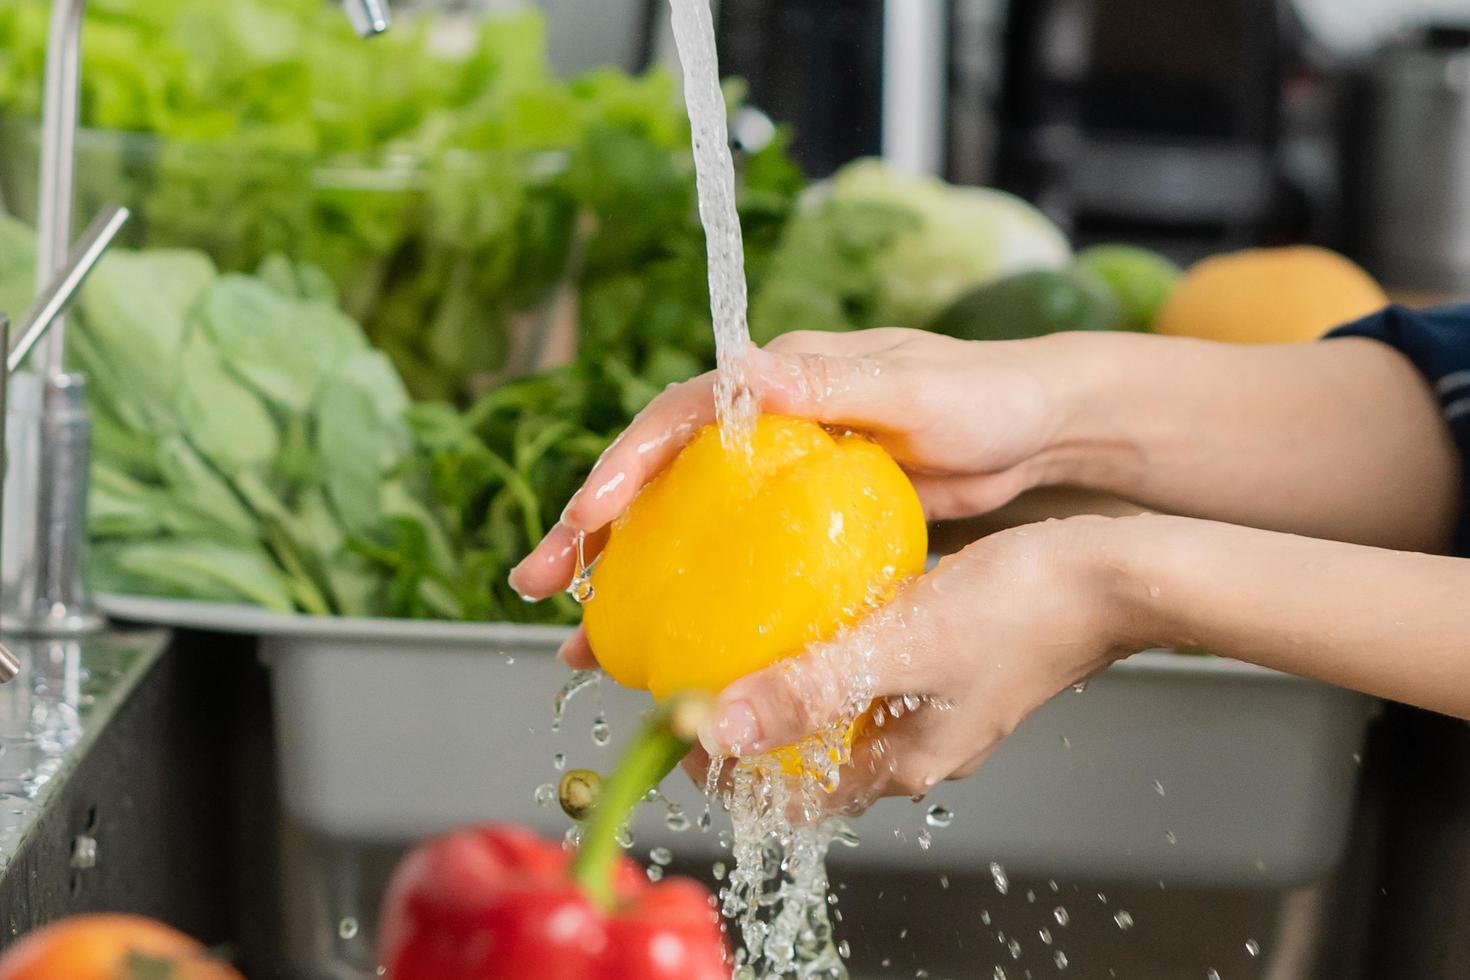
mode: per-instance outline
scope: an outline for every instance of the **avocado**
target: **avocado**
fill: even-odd
[[[969,340],[1014,340],[1067,331],[1105,331],[1124,327],[1127,319],[1118,301],[1100,278],[1081,270],[1071,269],[1062,271],[1038,270],[1017,274],[976,288],[961,297],[929,323],[930,331]]]

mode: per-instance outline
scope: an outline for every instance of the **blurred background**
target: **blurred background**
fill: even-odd
[[[605,762],[604,720],[623,736],[640,703],[623,692],[580,696],[563,733],[550,730],[550,700],[565,676],[548,655],[578,611],[569,600],[527,607],[503,581],[612,437],[656,392],[713,364],[704,260],[666,0],[397,0],[390,33],[363,44],[332,5],[309,0],[92,0],[86,22],[76,196],[77,229],[109,202],[134,215],[77,305],[66,356],[89,376],[92,426],[90,581],[116,618],[174,628],[141,668],[88,688],[85,648],[37,647],[29,686],[0,691],[0,777],[17,819],[1,823],[0,913],[11,931],[81,908],[138,907],[237,948],[252,977],[370,978],[374,919],[387,870],[415,837],[484,816],[564,828],[537,791],[567,762]],[[715,0],[757,341],[797,327],[848,329],[895,324],[990,340],[1070,329],[1201,330],[1207,318],[1168,313],[1176,288],[1208,307],[1222,287],[1198,285],[1199,260],[1260,246],[1318,245],[1335,253],[1293,253],[1307,319],[1281,327],[1265,295],[1244,324],[1213,324],[1216,340],[1302,341],[1390,299],[1418,305],[1470,298],[1470,7],[1451,0]],[[1206,657],[1152,652],[1047,707],[973,781],[865,817],[862,848],[834,852],[832,875],[855,976],[1321,980],[1470,977],[1470,737],[1464,725]],[[33,296],[47,2],[8,0],[0,9],[0,310],[22,311]],[[658,843],[707,883],[722,848],[656,811],[636,828],[640,860]],[[1041,496],[995,522],[1115,505]],[[935,528],[939,546],[957,546],[986,527]],[[379,618],[421,621],[423,632],[382,632]],[[669,794],[689,814],[703,802],[683,786]]]

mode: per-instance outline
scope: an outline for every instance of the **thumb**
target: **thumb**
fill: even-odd
[[[755,349],[750,352],[750,361],[761,396],[762,407],[767,411],[866,430],[890,428],[895,418],[905,418],[912,410],[912,404],[906,405],[901,379],[887,371],[877,356],[812,352],[792,352]]]
[[[801,654],[733,682],[718,697],[713,715],[699,733],[701,745],[710,756],[740,756],[757,755],[798,741],[804,737],[859,713],[877,696],[905,691],[914,660],[909,650],[914,638],[892,605],[830,641],[814,646]]]

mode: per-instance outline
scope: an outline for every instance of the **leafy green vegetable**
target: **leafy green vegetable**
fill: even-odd
[[[823,185],[813,188],[786,230],[769,281],[756,296],[752,316],[752,335],[764,341],[788,329],[858,329],[876,326],[923,327],[929,319],[966,291],[1020,271],[1064,268],[1072,258],[1066,238],[1045,216],[1020,199],[989,188],[955,187],[933,178],[903,176],[875,159],[848,164]]]
[[[430,17],[402,18],[389,35],[366,44],[353,35],[339,9],[316,0],[92,0],[86,13],[82,113],[90,132],[80,147],[78,213],[85,215],[112,201],[133,208],[129,245],[201,248],[226,273],[259,270],[277,292],[339,297],[341,307],[392,358],[415,397],[461,403],[534,366],[548,302],[560,282],[574,277],[593,314],[583,318],[584,343],[638,370],[658,349],[685,351],[685,373],[709,363],[709,341],[702,331],[702,238],[694,205],[687,122],[673,80],[661,70],[637,78],[605,68],[565,82],[554,77],[545,58],[545,24],[534,11],[481,21],[464,54],[445,54],[431,42],[439,23]],[[14,214],[34,218],[36,138],[48,0],[11,0],[0,7],[0,195]],[[780,149],[752,162],[749,210],[756,224],[780,225],[801,182]],[[325,280],[288,287],[279,277],[304,262],[325,270]],[[638,295],[610,321],[607,303],[626,296],[631,282]],[[255,367],[251,385],[290,384]],[[774,248],[774,236],[754,230],[753,251]],[[275,253],[297,262],[261,267]]]

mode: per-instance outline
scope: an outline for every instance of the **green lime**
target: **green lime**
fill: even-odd
[[[1118,300],[1124,311],[1127,329],[1149,331],[1159,311],[1183,275],[1183,270],[1171,260],[1146,248],[1127,245],[1109,244],[1089,247],[1079,252],[1076,258],[1076,265],[1101,279]]]

